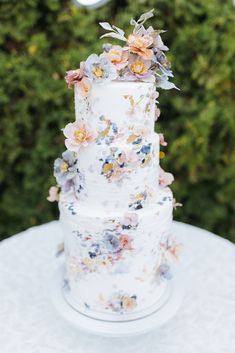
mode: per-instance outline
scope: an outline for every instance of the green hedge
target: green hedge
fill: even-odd
[[[0,212],[0,231],[3,238],[29,227],[54,219],[58,216],[57,205],[47,203],[46,198],[49,186],[54,184],[52,173],[53,160],[64,150],[64,140],[60,129],[68,122],[74,120],[73,93],[67,88],[63,78],[66,70],[77,67],[79,62],[91,53],[100,51],[101,43],[98,39],[103,30],[97,25],[100,20],[107,20],[127,30],[130,17],[139,15],[157,5],[158,16],[151,20],[155,27],[169,29],[164,35],[164,40],[171,49],[169,56],[175,73],[175,83],[181,88],[181,92],[175,91],[160,92],[160,106],[162,113],[157,129],[164,132],[170,145],[166,149],[166,156],[162,163],[165,169],[173,171],[176,178],[173,188],[178,200],[184,204],[183,208],[176,211],[174,218],[206,228],[234,241],[235,237],[233,212],[235,208],[234,201],[235,156],[232,152],[235,139],[234,108],[235,96],[232,83],[235,72],[235,45],[234,8],[231,1],[207,0],[165,0],[113,1],[101,8],[94,11],[89,11],[76,7],[71,0],[35,0],[7,1],[1,0],[0,5],[0,110],[0,177],[1,189]]]

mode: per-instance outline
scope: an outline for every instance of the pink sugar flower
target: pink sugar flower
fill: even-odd
[[[159,108],[156,108],[155,113],[155,121],[157,121],[160,116],[161,113]]]
[[[79,122],[75,121],[76,122],[67,124],[63,130],[63,132],[66,138],[65,141],[65,145],[67,149],[71,151],[78,152],[81,146],[86,146],[95,139],[90,129],[83,124]]]
[[[80,63],[80,67],[79,69],[67,71],[66,74],[65,79],[67,83],[69,88],[72,88],[74,85],[76,83],[80,81],[81,81],[84,76],[84,62],[82,62]]]
[[[116,66],[117,70],[120,70],[127,66],[128,62],[128,54],[129,54],[127,49],[125,49],[118,45],[115,45],[111,47],[111,48],[105,55],[111,62],[113,64]]]
[[[74,85],[76,83],[82,80],[83,76],[83,74],[81,74],[81,70],[79,69],[75,70],[70,70],[66,72],[66,74],[65,78],[67,85],[68,83],[68,88],[72,88]]]
[[[160,167],[159,178],[159,182],[162,187],[165,187],[169,185],[174,181],[174,177],[172,173],[166,172]]]
[[[48,201],[51,202],[59,201],[59,188],[56,186],[52,186],[51,188],[50,186],[49,192],[49,196],[47,198]]]
[[[139,56],[133,55],[132,54],[129,58],[127,71],[125,73],[123,77],[127,80],[134,81],[154,82],[155,80],[154,72],[150,69],[151,65],[151,61],[149,60],[145,60]]]
[[[76,84],[77,84],[82,94],[82,95],[87,96],[89,93],[91,88],[91,84],[90,80],[86,77],[84,75],[84,62],[81,62],[80,64],[80,68],[76,70],[71,70],[67,72],[66,73],[65,79],[67,83],[69,88],[71,88]]]
[[[119,239],[119,243],[121,246],[121,247],[126,249],[131,250],[131,240],[129,236],[127,235],[121,235]]]
[[[159,139],[161,147],[162,146],[167,146],[167,142],[165,141],[164,136],[162,133],[157,134],[159,135]]]

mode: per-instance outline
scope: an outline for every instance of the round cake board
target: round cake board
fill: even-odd
[[[172,289],[167,301],[158,310],[151,313],[138,319],[127,321],[108,321],[92,318],[74,309],[68,303],[65,299],[63,292],[64,269],[61,266],[57,271],[52,282],[51,293],[51,299],[54,306],[62,317],[71,324],[79,329],[91,334],[108,337],[126,337],[143,334],[155,329],[161,326],[171,319],[177,312],[182,304],[184,293],[184,289],[182,277],[178,272],[174,273],[174,277],[170,280],[172,281],[171,286]]]

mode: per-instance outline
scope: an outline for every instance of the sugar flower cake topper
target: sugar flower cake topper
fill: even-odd
[[[115,45],[108,43],[103,44],[103,52],[99,55],[95,54],[91,54],[85,61],[80,63],[80,67],[75,70],[71,70],[66,73],[65,79],[70,89],[76,83],[82,94],[87,97],[93,84],[101,84],[115,80],[122,81],[132,81],[155,82],[157,88],[168,89],[177,88],[174,83],[170,82],[169,78],[174,77],[165,53],[169,48],[162,42],[161,33],[166,32],[163,30],[156,30],[151,26],[146,28],[144,25],[146,21],[154,16],[153,9],[146,13],[142,14],[138,20],[131,19],[130,25],[134,27],[132,32],[127,36],[123,30],[106,22],[100,22],[100,26],[108,32],[100,37],[105,38],[109,37],[122,41],[124,45]]]

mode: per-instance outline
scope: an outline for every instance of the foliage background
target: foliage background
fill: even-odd
[[[171,50],[170,55],[175,75],[175,83],[181,88],[181,92],[165,91],[160,93],[160,106],[162,113],[156,130],[164,132],[170,145],[166,149],[166,156],[162,162],[164,169],[172,171],[177,176],[173,188],[178,200],[184,204],[183,208],[176,211],[175,218],[207,229],[235,241],[234,219],[235,175],[235,162],[234,147],[235,135],[234,112],[235,93],[232,85],[235,72],[235,43],[234,8],[232,1],[206,0],[125,0],[113,1],[101,8],[91,12],[77,7],[69,0],[27,0],[15,1],[1,0],[0,5],[0,159],[1,166],[0,171],[1,194],[0,207],[1,239],[34,225],[49,221],[58,217],[57,205],[48,203],[46,199],[48,188],[55,183],[52,174],[53,161],[64,149],[64,139],[60,130],[65,124],[74,119],[73,95],[67,88],[63,78],[66,70],[78,67],[79,62],[93,52],[101,52],[101,43],[98,39],[102,32],[97,22],[107,20],[125,29],[129,29],[129,20],[154,7],[158,15],[150,23],[159,28],[168,29],[163,38]]]

